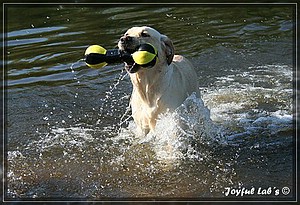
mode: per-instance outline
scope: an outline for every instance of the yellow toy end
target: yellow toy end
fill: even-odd
[[[143,67],[152,66],[156,63],[157,51],[152,45],[148,43],[149,44],[142,44],[140,47],[136,52],[132,54],[132,57],[135,62]]]
[[[85,60],[87,66],[91,68],[98,69],[103,67],[107,65],[107,63],[103,60],[105,57],[106,51],[107,50],[102,47],[98,45],[91,45],[86,49],[85,54],[86,59]]]

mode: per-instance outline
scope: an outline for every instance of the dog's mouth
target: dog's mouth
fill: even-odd
[[[124,54],[125,56],[126,54],[126,58],[124,58],[125,68],[129,73],[134,73],[138,71],[141,67],[140,65],[136,64],[131,56],[131,54],[132,54],[136,51],[137,51],[139,46],[135,46],[137,47],[133,49],[132,48],[128,48],[121,46],[121,48],[119,48]]]

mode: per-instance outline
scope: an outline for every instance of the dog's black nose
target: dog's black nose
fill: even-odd
[[[122,42],[123,43],[132,41],[133,37],[128,36],[124,36],[120,38],[120,42]]]

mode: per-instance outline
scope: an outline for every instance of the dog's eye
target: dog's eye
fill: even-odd
[[[150,35],[148,33],[144,32],[142,32],[141,35],[143,37],[150,37]]]

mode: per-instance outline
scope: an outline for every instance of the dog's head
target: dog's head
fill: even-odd
[[[141,27],[134,27],[129,29],[120,39],[118,43],[119,50],[123,50],[130,53],[134,53],[138,48],[141,44],[148,43],[152,44],[157,50],[158,54],[158,62],[155,63],[157,64],[164,65],[164,64],[168,65],[171,64],[174,54],[174,48],[173,44],[170,39],[166,36],[159,33],[159,32],[152,28],[145,26]],[[127,62],[124,67],[130,72],[136,72],[140,69],[136,67],[134,69],[134,63],[131,63]]]

